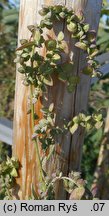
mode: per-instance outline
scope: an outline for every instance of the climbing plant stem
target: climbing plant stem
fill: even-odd
[[[35,147],[36,153],[36,157],[38,160],[38,164],[40,175],[40,181],[42,181],[45,185],[43,171],[42,167],[42,163],[41,162],[39,150],[38,143],[38,138],[34,140]],[[33,98],[33,87],[34,89],[33,85],[30,85],[30,93],[31,97],[30,95],[31,105],[31,113],[32,127],[32,133],[34,133],[35,120],[34,113],[34,103],[32,102]],[[33,56],[35,51],[35,47],[33,46],[31,55]],[[33,62],[31,59],[31,68],[33,68],[34,67]]]

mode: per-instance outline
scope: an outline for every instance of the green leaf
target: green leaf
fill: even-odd
[[[19,67],[18,70],[18,72],[23,73],[25,73],[25,68],[23,67]]]
[[[52,50],[56,49],[56,44],[57,46],[56,40],[47,40],[45,43],[45,45],[47,49],[48,50]]]
[[[49,11],[46,15],[46,19],[51,19],[52,17],[52,11]]]
[[[96,121],[101,121],[102,119],[102,114],[93,114],[93,119]]]
[[[29,25],[28,27],[27,25],[28,30],[31,32],[32,32],[37,28],[33,25]]]
[[[33,46],[34,44],[35,46],[35,42],[31,41],[21,46],[16,49],[18,51],[19,50],[23,50],[24,48],[28,48]]]
[[[54,72],[54,68],[51,66],[49,62],[46,62],[39,67],[39,71],[43,74],[48,75],[52,74]]]
[[[21,56],[21,55],[23,52],[23,50],[19,50],[17,51],[16,49],[16,54],[17,56]]]
[[[43,80],[44,83],[49,86],[53,86],[53,81],[51,77],[49,75],[48,77],[44,77]]]
[[[66,74],[72,72],[72,71],[74,68],[74,64],[71,62],[67,62],[69,63],[65,63],[62,65],[62,69]]]
[[[83,21],[84,21],[84,17],[82,13],[80,15],[80,12],[77,16],[77,21],[80,21],[78,22]]]
[[[58,75],[59,73],[59,79],[63,81],[67,81],[69,77],[70,73],[72,73],[72,71],[74,66],[72,62],[70,63],[66,63],[62,64],[60,68],[59,69]],[[58,72],[58,69],[57,70]]]
[[[81,30],[77,35],[77,37],[81,37],[80,38],[84,35],[84,31]]]
[[[23,45],[29,42],[27,41],[29,40],[23,39],[21,39],[20,42],[21,45]]]
[[[18,174],[15,168],[14,167],[10,173],[11,176],[13,177],[17,177],[18,175]]]
[[[89,66],[85,67],[82,71],[83,74],[92,76],[93,70],[93,68]]]
[[[90,30],[92,31],[87,32],[87,40],[90,42],[95,42],[96,36],[96,34],[95,30]]]
[[[43,7],[40,11],[39,9],[39,13],[41,16],[45,16],[49,11],[49,9],[44,7],[44,9]]]
[[[60,42],[59,47],[63,52],[68,53],[68,45],[65,41],[61,41],[61,44]]]
[[[65,190],[69,193],[71,193],[74,187],[75,187],[75,183],[72,182],[67,180],[68,179],[63,179],[64,186]]]
[[[30,66],[26,66],[25,68],[25,72],[28,73],[32,73],[33,72],[33,68]],[[31,76],[31,78],[32,78],[32,77]]]
[[[36,43],[40,43],[39,42],[41,38],[41,34],[39,30],[36,30],[34,35],[34,39]]]
[[[88,130],[92,129],[92,124],[88,123],[86,123],[85,126],[86,131],[90,131]]]
[[[67,87],[68,92],[71,93],[75,90],[75,85],[73,84],[69,84]]]
[[[102,12],[101,10],[102,15],[106,15],[109,16],[109,9],[108,4],[107,7],[105,7],[107,6],[103,7]],[[106,4],[107,4],[107,3],[106,2]]]
[[[72,77],[69,76],[67,80],[68,80],[68,84],[67,88],[70,94],[71,93],[75,90],[76,85],[80,82],[80,78],[77,76],[70,76]]]
[[[49,112],[52,112],[54,108],[54,103],[51,103],[49,107]]]
[[[81,121],[85,121],[86,115],[83,113],[79,113],[80,122]]]
[[[87,116],[85,119],[85,122],[89,121],[91,118],[91,116]]]
[[[73,119],[73,122],[77,124],[78,124],[80,119],[79,116],[75,116]]]
[[[99,114],[97,117],[98,122],[99,121],[102,120],[102,114]]]
[[[89,50],[91,51],[90,57],[92,58],[96,56],[98,53],[99,52],[98,49],[93,49]]]
[[[71,23],[67,25],[68,32],[69,31],[73,33],[76,33],[77,31],[77,24],[73,22],[69,22]]]
[[[88,25],[87,23],[83,28],[85,32],[88,32],[90,27],[89,23]]]
[[[61,31],[58,35],[58,39],[57,37],[58,41],[62,41],[64,38],[64,33]]]
[[[87,49],[87,44],[86,44],[82,42],[78,42],[74,45],[77,47],[81,49],[86,51]]]
[[[52,60],[55,62],[59,61],[61,58],[59,54],[55,54],[54,56],[53,54]]]
[[[61,12],[60,14],[59,12],[59,16],[63,19],[66,17],[66,13],[65,12]]]
[[[33,62],[34,60],[38,62],[42,62],[44,57],[38,54],[38,52],[37,52],[33,54],[32,58]]]
[[[45,27],[49,29],[51,29],[53,27],[53,23],[48,19],[47,20],[45,19],[46,20],[41,20],[40,26],[43,28]]]
[[[50,59],[52,58],[54,54],[53,51],[50,51],[46,53],[46,57]]]
[[[59,79],[60,80],[65,82],[67,79],[68,75],[66,73],[62,72],[60,72],[58,77]]]
[[[80,77],[78,76],[73,76],[69,77],[68,81],[70,84],[77,85],[80,81]]]
[[[71,37],[73,39],[78,38],[78,34],[72,34]]]
[[[100,121],[96,123],[95,126],[96,129],[100,129],[102,127],[103,123],[104,122]]]
[[[18,55],[17,58],[14,59],[14,63],[20,63],[20,57]]]
[[[71,128],[70,126],[70,130],[71,134],[74,134],[78,128],[79,125],[75,123]]]
[[[28,57],[29,59],[30,55],[27,53],[22,53],[21,57],[22,55],[22,58],[27,58]]]
[[[54,6],[55,13],[59,14],[60,13],[62,12],[62,7],[64,6],[60,5],[55,5],[57,6]]]

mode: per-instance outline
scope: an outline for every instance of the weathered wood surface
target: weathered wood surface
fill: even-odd
[[[28,198],[31,192],[31,185],[33,184],[37,189],[36,185],[38,181],[37,158],[35,158],[35,152],[33,144],[31,140],[31,117],[25,113],[27,113],[27,98],[29,94],[29,89],[23,86],[22,81],[23,76],[18,73],[17,72],[16,79],[15,111],[14,126],[14,143],[13,154],[18,157],[21,163],[22,167],[20,172],[20,176],[17,181],[20,186],[21,191],[20,198]],[[49,88],[48,89],[48,103],[49,105],[52,101],[55,105],[55,110],[57,114],[56,124],[61,125],[62,123],[62,119],[70,120],[76,115],[80,112],[87,109],[88,96],[89,92],[90,84],[90,78],[87,76],[81,74],[81,70],[86,65],[85,60],[86,56],[84,53],[74,46],[74,41],[72,41],[66,30],[66,26],[65,23],[56,23],[54,29],[50,33],[54,39],[60,30],[64,30],[65,38],[69,45],[67,53],[63,57],[63,61],[67,61],[69,52],[72,56],[72,59],[75,63],[74,69],[72,73],[81,77],[81,81],[72,94],[69,94],[66,89],[66,86],[60,81],[54,78],[54,86]],[[71,7],[78,13],[82,11],[85,14],[86,20],[90,25],[91,29],[97,30],[99,21],[102,0],[75,0],[39,0],[41,1],[35,0],[32,1],[28,0],[22,0],[20,6],[19,34],[19,39],[24,38],[28,38],[29,35],[27,29],[27,25],[35,23],[40,20],[40,16],[38,15],[38,11],[41,7],[42,4],[46,5],[61,4]],[[84,140],[84,130],[79,129],[73,136],[69,133],[59,138],[55,143],[60,145],[60,151],[58,152],[57,144],[56,147],[57,151],[48,163],[46,163],[46,169],[49,175],[56,170],[60,170],[66,175],[72,170],[80,170],[80,165],[82,149],[82,145]],[[66,199],[66,195],[63,191],[62,185],[58,184],[56,188],[56,199]],[[40,104],[39,102],[36,107],[37,112],[39,112]]]
[[[20,190],[19,195],[20,199],[24,199],[27,197],[28,199],[30,192],[31,194],[31,186],[32,182],[35,186],[36,184],[36,171],[37,167],[36,163],[35,150],[34,146],[31,140],[31,127],[32,125],[31,120],[31,116],[27,115],[28,103],[29,89],[27,88],[22,84],[23,76],[17,72],[16,77],[15,102],[14,129],[14,134],[13,151],[13,155],[17,157],[19,160],[22,166],[21,171],[20,169],[19,176],[20,176],[17,180],[18,185],[20,185]],[[21,0],[20,2],[20,6],[19,27],[19,34],[18,43],[19,45],[19,40],[23,38],[29,38],[30,34],[28,30],[27,31],[27,26],[36,23],[36,22],[37,0],[32,0],[34,1],[28,0]]]

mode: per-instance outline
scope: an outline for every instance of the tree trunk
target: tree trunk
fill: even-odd
[[[32,134],[31,125],[31,115],[27,115],[28,100],[27,99],[29,95],[29,88],[25,87],[22,83],[23,76],[17,72],[16,79],[15,107],[14,124],[14,140],[13,155],[18,157],[21,164],[21,167],[17,183],[20,187],[19,197],[23,199],[28,198],[31,193],[32,184],[33,185],[37,191],[38,175],[38,169],[34,146],[31,139]],[[71,72],[75,75],[79,75],[81,80],[79,85],[77,85],[75,91],[72,93],[68,93],[67,89],[65,84],[58,80],[54,76],[54,86],[48,88],[48,104],[54,103],[55,107],[56,115],[56,124],[61,126],[63,118],[67,120],[65,121],[69,121],[77,114],[82,111],[86,111],[87,107],[88,97],[90,85],[90,79],[87,75],[82,75],[81,72],[82,68],[86,65],[86,56],[84,53],[74,46],[74,41],[70,38],[70,34],[66,30],[66,26],[64,22],[60,23],[56,23],[54,29],[49,32],[51,37],[55,38],[59,31],[64,31],[65,39],[69,43],[68,52],[63,58],[65,62],[68,58],[68,54],[71,53],[72,55],[72,59],[74,62],[74,70]],[[28,38],[29,34],[26,27],[30,24],[34,24],[40,21],[40,17],[38,14],[38,10],[41,8],[42,4],[47,5],[61,4],[65,5],[74,9],[76,13],[84,13],[86,20],[90,25],[90,28],[97,31],[98,27],[99,20],[102,0],[58,0],[33,0],[31,5],[31,0],[22,0],[20,4],[19,27],[19,39]],[[56,141],[56,150],[50,161],[46,162],[45,160],[45,168],[50,176],[55,170],[61,170],[65,176],[72,170],[80,171],[80,166],[82,150],[82,146],[84,139],[84,132],[80,127],[77,132],[72,136],[69,132],[65,135],[60,136],[59,140]],[[66,195],[63,191],[62,185],[57,184],[56,189],[56,199],[66,199]],[[40,111],[41,105],[40,100],[36,105],[36,110],[41,119],[42,118]]]

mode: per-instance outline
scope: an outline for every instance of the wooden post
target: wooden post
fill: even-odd
[[[27,114],[27,99],[29,95],[29,89],[22,84],[23,76],[17,72],[16,79],[15,107],[14,124],[14,140],[13,155],[17,156],[22,166],[20,171],[20,175],[16,182],[20,185],[20,190],[19,197],[23,199],[28,198],[31,193],[31,189],[32,183],[37,191],[38,175],[37,159],[35,156],[35,150],[31,138],[31,116]],[[63,61],[66,61],[68,58],[68,54],[71,53],[73,62],[75,63],[72,73],[81,77],[81,81],[73,93],[68,93],[65,85],[60,81],[54,78],[54,86],[48,88],[48,100],[50,105],[51,101],[55,106],[55,110],[57,115],[56,119],[56,123],[61,126],[62,122],[62,119],[70,120],[81,111],[86,111],[87,108],[88,96],[90,85],[90,78],[87,76],[81,74],[81,69],[85,66],[86,62],[86,56],[84,53],[74,46],[74,41],[71,40],[70,36],[66,30],[66,26],[64,22],[56,24],[53,30],[51,30],[50,34],[54,39],[60,30],[63,30],[65,35],[65,39],[69,44],[67,52],[63,57]],[[38,14],[38,10],[41,8],[42,4],[47,5],[61,4],[65,5],[74,9],[76,13],[83,13],[86,18],[86,22],[90,23],[90,28],[97,31],[100,15],[102,0],[48,0],[32,0],[32,4],[30,0],[22,0],[20,4],[19,27],[19,39],[28,38],[29,34],[27,28],[28,24],[35,24],[37,20],[39,23],[40,17]],[[55,170],[61,170],[65,176],[72,170],[80,170],[81,155],[82,151],[82,146],[84,139],[84,131],[80,128],[72,137],[70,133],[60,136],[60,137],[56,144],[60,144],[60,149],[58,152],[58,145],[56,145],[57,150],[56,152],[49,161],[45,163],[45,168],[50,176]],[[56,187],[56,199],[66,199],[66,195],[63,191],[62,185],[58,184]],[[39,101],[36,106],[36,109],[41,118],[39,111],[41,105]]]

